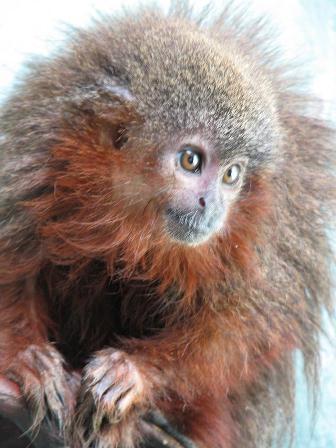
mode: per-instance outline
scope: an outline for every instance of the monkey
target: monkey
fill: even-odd
[[[157,411],[199,448],[271,447],[274,442],[284,443],[283,434],[291,434],[294,405],[294,356],[297,349],[303,354],[307,376],[316,383],[322,311],[332,309],[330,268],[333,258],[328,232],[335,208],[334,169],[335,130],[318,115],[315,98],[302,90],[289,69],[280,63],[260,23],[247,20],[231,5],[216,17],[201,21],[186,3],[166,13],[153,6],[117,16],[103,16],[84,29],[71,30],[67,44],[47,58],[33,59],[0,110],[1,193],[0,202],[0,373],[17,384],[33,413],[36,428],[49,419],[73,448],[139,447],[143,436],[143,419]]]

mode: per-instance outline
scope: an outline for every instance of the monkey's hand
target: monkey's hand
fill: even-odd
[[[133,447],[140,432],[140,417],[146,410],[150,401],[151,388],[136,359],[122,351],[109,348],[97,353],[85,369],[83,375],[83,381],[76,416],[74,432],[76,440],[75,447],[104,446],[114,447],[119,446]]]
[[[66,428],[69,422],[75,406],[76,400],[76,392],[78,388],[78,380],[76,375],[71,375],[66,372],[64,368],[64,360],[58,351],[51,344],[32,345],[23,351],[19,352],[15,359],[9,366],[6,373],[7,377],[17,383],[28,407],[34,419],[31,431],[38,430],[42,422],[47,422],[50,426],[58,429],[60,435],[63,435]]]

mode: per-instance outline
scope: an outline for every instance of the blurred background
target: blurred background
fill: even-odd
[[[301,66],[307,67],[304,73],[316,95],[324,100],[323,113],[336,124],[336,0],[236,0],[235,3],[248,5],[252,15],[268,17],[282,53],[284,60],[293,60]],[[16,74],[19,73],[22,62],[32,54],[48,54],[62,43],[66,24],[81,26],[89,23],[91,18],[100,12],[109,13],[125,6],[131,10],[139,2],[135,0],[122,1],[118,0],[53,0],[1,0],[0,5],[0,101],[8,94]],[[336,448],[336,335],[334,329],[326,318],[325,325],[330,341],[325,336],[322,341],[321,372],[321,390],[313,431],[311,427],[311,405],[306,398],[306,386],[302,372],[301,360],[298,355],[297,370],[297,431],[294,448]],[[202,0],[194,0],[195,9],[200,9],[207,3]],[[213,0],[214,12],[227,2]],[[157,1],[164,8],[169,8],[169,2]],[[146,4],[146,0],[141,1]]]

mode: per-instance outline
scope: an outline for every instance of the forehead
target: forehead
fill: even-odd
[[[248,147],[249,152],[267,153],[272,150],[276,124],[276,111],[275,103],[269,83],[262,74],[257,72],[255,68],[235,52],[232,44],[215,40],[192,25],[181,22],[169,21],[165,19],[153,21],[147,18],[133,29],[129,41],[127,59],[128,77],[138,110],[144,118],[144,131],[153,137],[157,135],[169,137],[173,135],[189,135],[195,132],[202,132],[217,142],[218,146],[229,152],[238,151]]]

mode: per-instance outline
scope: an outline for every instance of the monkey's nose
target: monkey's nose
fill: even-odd
[[[204,208],[206,206],[206,202],[204,197],[200,197],[199,199],[199,203],[202,208]]]

